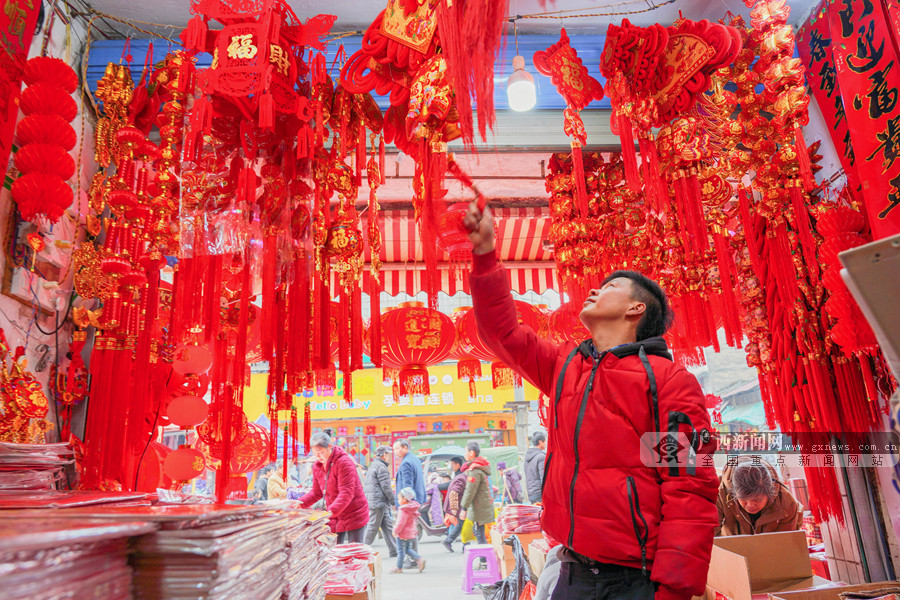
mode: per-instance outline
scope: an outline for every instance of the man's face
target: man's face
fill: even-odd
[[[585,300],[579,316],[582,323],[589,327],[591,323],[602,321],[619,320],[624,318],[628,310],[638,304],[643,304],[632,298],[632,280],[622,277],[618,277],[607,282],[599,289],[592,289],[589,296]]]
[[[467,461],[471,461],[475,459],[476,457],[476,453],[472,450],[468,450],[467,448],[466,452],[465,457]]]
[[[402,458],[407,454],[408,448],[402,446],[399,442],[395,442],[393,446],[393,452]]]
[[[546,448],[546,441],[544,440],[540,440],[537,446],[540,450],[545,450]]]
[[[458,472],[460,468],[460,466],[459,464],[455,462],[451,462],[450,465],[452,473],[453,472]]]

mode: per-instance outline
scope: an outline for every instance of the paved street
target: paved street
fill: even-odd
[[[390,559],[387,554],[387,548],[380,537],[372,545],[383,557],[382,600],[482,600],[482,594],[465,595],[462,590],[462,574],[463,570],[462,545],[458,542],[454,544],[454,553],[448,553],[440,543],[440,537],[425,537],[419,544],[419,552],[427,562],[425,570],[421,573],[414,569],[405,570],[403,574],[393,574],[389,573],[396,559]]]

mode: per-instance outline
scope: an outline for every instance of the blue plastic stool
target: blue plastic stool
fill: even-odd
[[[470,545],[465,548],[464,553],[464,560],[465,562],[462,589],[467,594],[473,594],[474,584],[493,584],[501,579],[498,561],[492,545],[487,544],[483,545]],[[487,569],[474,569],[475,561],[483,557],[486,561]]]

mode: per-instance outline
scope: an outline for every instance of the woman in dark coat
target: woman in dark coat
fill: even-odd
[[[758,463],[754,463],[751,457],[742,457],[735,466],[726,466],[723,472],[717,504],[720,524],[716,531],[716,536],[747,535],[797,530],[802,528],[803,512],[801,505],[791,494],[785,485],[778,480],[776,471],[767,461],[760,459]]]
[[[317,461],[313,467],[313,488],[299,500],[305,509],[325,496],[326,508],[331,514],[329,525],[332,531],[337,534],[337,544],[362,542],[369,516],[368,504],[353,460],[341,447],[333,446],[330,436],[324,433],[315,433],[311,438],[312,451]]]

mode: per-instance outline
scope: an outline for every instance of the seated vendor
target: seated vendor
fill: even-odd
[[[802,508],[783,483],[778,481],[775,469],[765,460],[742,457],[737,464],[726,466],[721,477],[717,506],[720,525],[716,532],[716,536],[747,535],[796,530],[801,529],[803,517]]]

